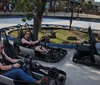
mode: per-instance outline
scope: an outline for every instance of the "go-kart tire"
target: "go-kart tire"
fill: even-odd
[[[95,61],[94,63],[90,56],[86,56],[83,58],[83,62],[86,64],[91,64],[95,63]]]

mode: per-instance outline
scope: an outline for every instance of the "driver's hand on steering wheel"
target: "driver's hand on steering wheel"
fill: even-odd
[[[14,64],[13,65],[14,68],[19,68],[21,65],[18,63]]]

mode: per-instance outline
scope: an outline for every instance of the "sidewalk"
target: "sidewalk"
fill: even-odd
[[[52,12],[48,12],[47,16],[44,11],[44,15],[43,13],[44,16],[55,17],[70,17],[71,15],[71,13],[63,12],[54,12],[56,13]],[[22,12],[10,12],[12,13],[8,12],[4,13],[5,12],[0,12],[0,16],[24,16],[26,14]],[[96,19],[100,19],[100,16],[96,15],[85,14],[81,14],[80,12],[79,17],[82,18],[89,18]],[[77,17],[77,13],[74,13],[74,17]]]
[[[71,13],[63,12],[57,12],[55,13],[51,12],[53,13],[49,12],[47,16],[54,16],[58,17],[56,16],[61,17],[70,17],[71,15]],[[80,12],[79,17],[82,18],[93,18],[97,19],[100,18],[100,16],[96,15],[85,14],[81,14]],[[77,12],[76,14],[75,12],[73,17],[77,17]],[[45,12],[44,15],[45,17]]]

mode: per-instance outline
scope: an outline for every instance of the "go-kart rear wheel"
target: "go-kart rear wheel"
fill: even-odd
[[[83,59],[83,62],[86,64],[90,64],[95,63],[91,60],[93,59],[89,56],[85,56]]]

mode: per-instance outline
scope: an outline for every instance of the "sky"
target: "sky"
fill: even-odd
[[[95,0],[95,2],[100,2],[100,0]]]

